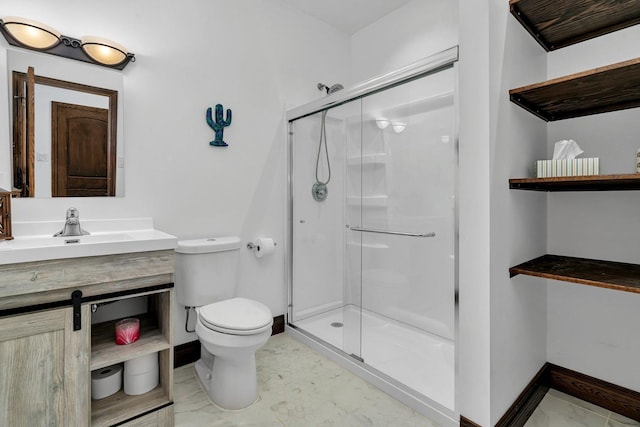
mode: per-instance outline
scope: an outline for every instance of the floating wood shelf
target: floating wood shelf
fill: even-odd
[[[634,174],[608,175],[579,176],[561,177],[531,178],[527,178],[509,179],[509,185],[510,189],[514,189],[540,191],[552,192],[557,191],[617,191],[640,190],[640,173]]]
[[[526,262],[509,269],[511,277],[521,274],[581,284],[635,293],[640,293],[640,265],[634,264],[597,260],[551,255],[544,255],[538,258]]]
[[[513,15],[538,42],[547,51],[551,51],[631,26],[640,23],[640,0],[510,0],[510,10]]]
[[[509,91],[511,101],[546,121],[553,121],[632,108],[640,107],[640,57],[630,60],[526,86],[514,89]]]

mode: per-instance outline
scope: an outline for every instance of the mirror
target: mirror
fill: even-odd
[[[92,65],[73,63],[46,55],[27,53],[16,50],[7,50],[12,110],[12,185],[21,197],[70,197],[123,196],[124,163],[121,120],[122,112],[122,75],[112,70],[104,70]]]

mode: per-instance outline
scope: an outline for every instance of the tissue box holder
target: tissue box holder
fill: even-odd
[[[581,158],[579,159],[551,160],[544,160],[536,161],[534,168],[536,178],[549,177],[578,176],[599,175],[599,158]]]

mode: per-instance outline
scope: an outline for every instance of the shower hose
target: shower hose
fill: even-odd
[[[320,137],[315,165],[315,173],[316,183],[326,186],[329,182],[331,178],[331,170],[327,144],[325,124],[326,118],[327,110],[323,110],[321,118],[321,122]],[[319,162],[321,154],[322,148],[324,142],[324,148],[327,165],[328,172],[328,176],[325,182],[321,181],[319,177]]]

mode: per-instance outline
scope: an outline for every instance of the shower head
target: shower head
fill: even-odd
[[[331,86],[328,90],[328,94],[331,94],[340,90],[344,89],[343,85],[338,83]]]
[[[318,83],[317,88],[318,86],[318,90],[325,90],[327,94],[331,94],[343,89],[344,89],[343,85],[338,83],[339,84],[335,84],[330,87],[329,87],[322,83]]]

